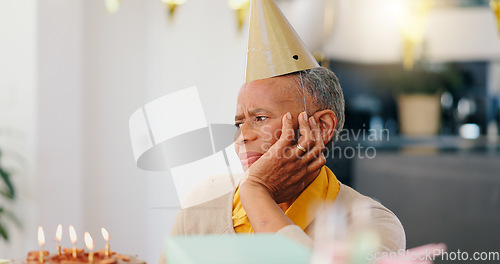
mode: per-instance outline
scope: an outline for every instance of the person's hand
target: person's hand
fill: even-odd
[[[298,115],[299,130],[301,135],[296,144],[294,144],[295,133],[293,128],[292,117],[290,112],[283,116],[282,121],[282,134],[276,143],[254,163],[250,166],[244,175],[240,187],[245,188],[246,186],[258,188],[264,188],[271,196],[274,201],[278,204],[288,201],[297,197],[305,188],[311,182],[307,182],[308,178],[311,174],[319,171],[326,161],[323,154],[324,146],[319,127],[314,117],[308,118],[306,113],[304,112]],[[304,148],[305,152],[298,147],[298,145]]]

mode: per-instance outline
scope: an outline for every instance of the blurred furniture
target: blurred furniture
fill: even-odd
[[[394,101],[388,88],[387,75],[402,67],[403,54],[409,52],[404,42],[411,36],[416,39],[411,52],[417,61],[430,67],[439,67],[441,63],[455,63],[466,78],[465,90],[451,94],[450,106],[443,107],[441,134],[458,134],[459,127],[464,124],[473,124],[479,127],[480,134],[485,135],[489,125],[495,121],[495,107],[492,91],[496,90],[493,81],[495,75],[490,68],[491,63],[500,58],[497,21],[488,1],[463,0],[435,1],[409,1],[387,0],[376,1],[358,0],[338,0],[336,7],[335,29],[330,38],[323,45],[324,52],[332,69],[340,79],[346,97],[346,129],[368,129],[373,117],[382,118],[383,124],[389,124],[393,134],[399,125],[396,121],[398,117]],[[409,3],[432,3],[431,8],[426,7],[418,23],[407,23],[410,15],[421,9]],[[463,102],[462,107],[458,108],[459,101]]]
[[[379,150],[375,159],[354,160],[353,168],[354,186],[358,191],[379,201],[390,209],[398,216],[406,230],[408,248],[432,242],[444,242],[448,245],[450,252],[459,250],[470,252],[498,251],[500,240],[498,223],[500,223],[500,153],[498,145],[490,150],[485,144],[483,149],[477,147],[467,150],[459,149],[460,142],[454,141],[455,148],[428,154],[414,154],[400,150]]]
[[[389,81],[392,72],[401,71],[402,66],[398,64],[387,64],[369,65],[331,60],[329,64],[339,79],[343,90],[346,103],[346,116],[345,129],[366,130],[372,128],[370,123],[375,116],[381,118],[384,127],[390,130],[391,136],[399,133],[398,115],[395,96],[391,92]],[[491,63],[485,61],[465,62],[452,64],[461,72],[465,79],[465,88],[451,92],[451,101],[446,109],[442,104],[440,135],[458,135],[459,126],[465,123],[473,123],[479,126],[481,135],[486,135],[488,124],[498,116],[499,105],[495,103],[496,97],[491,94],[491,87],[493,83],[489,81],[491,77],[488,70]],[[467,101],[470,107],[463,113],[459,104],[461,102]]]

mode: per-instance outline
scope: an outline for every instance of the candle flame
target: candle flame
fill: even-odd
[[[62,238],[62,226],[60,223],[57,227],[56,232],[56,241],[60,243]]]
[[[76,232],[74,226],[72,225],[69,226],[70,239],[73,244],[76,244],[77,238]]]
[[[45,244],[45,237],[44,232],[41,226],[39,226],[38,229],[38,242],[41,247]]]
[[[87,232],[85,232],[84,237],[85,242],[86,246],[89,250],[93,250],[94,245],[93,240],[89,233]]]
[[[109,238],[109,234],[105,228],[102,228],[101,231],[103,237],[106,242],[108,242],[110,237]]]

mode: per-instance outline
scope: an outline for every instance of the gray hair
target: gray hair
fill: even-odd
[[[345,105],[343,93],[337,76],[330,70],[324,67],[320,67],[294,73],[300,78],[300,84],[315,103],[319,110],[330,109],[336,114],[337,122],[333,138],[328,142],[327,147],[336,141],[343,127],[345,119]]]

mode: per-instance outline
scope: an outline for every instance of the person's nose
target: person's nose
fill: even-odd
[[[257,139],[258,135],[258,133],[255,128],[255,127],[248,123],[243,123],[240,127],[240,129],[236,132],[235,137],[235,143],[241,145],[253,140]]]

